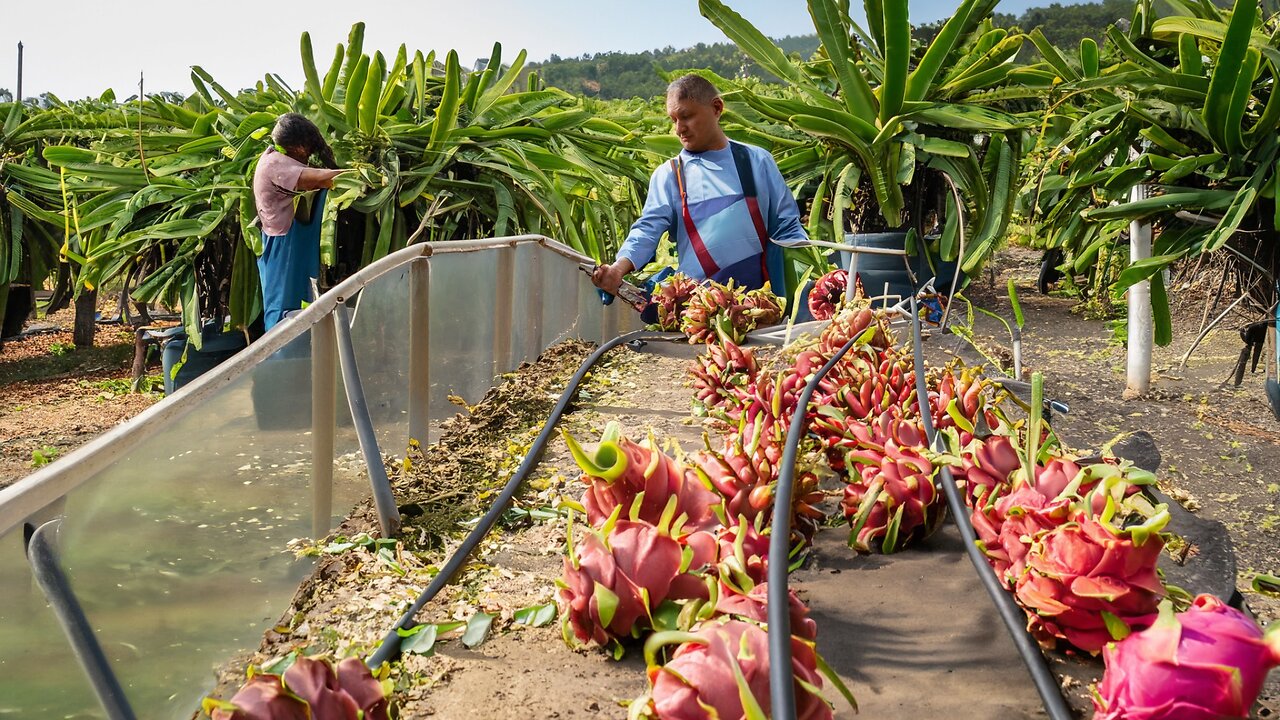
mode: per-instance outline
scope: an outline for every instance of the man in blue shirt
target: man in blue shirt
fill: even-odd
[[[640,218],[634,223],[613,264],[599,266],[591,277],[595,285],[614,294],[626,274],[651,262],[663,232],[669,232],[676,242],[679,271],[693,278],[725,282],[731,278],[748,289],[758,288],[771,279],[774,292],[782,292],[781,278],[770,278],[765,256],[780,253],[779,246],[805,245],[809,241],[799,218],[798,207],[771,154],[762,148],[730,141],[719,124],[725,105],[714,85],[700,76],[691,74],[674,80],[667,89],[667,110],[683,148],[679,156],[658,167],[651,176],[646,202]]]

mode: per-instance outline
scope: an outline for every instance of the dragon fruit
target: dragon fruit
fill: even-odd
[[[870,552],[875,548],[889,554],[929,535],[937,528],[944,516],[944,508],[934,482],[935,467],[931,461],[922,455],[920,447],[902,446],[890,438],[884,444],[883,454],[872,451],[855,452],[848,455],[849,460],[861,466],[860,477],[845,487],[842,505],[844,514],[851,524],[850,545],[860,552]]]
[[[688,372],[693,378],[692,384],[695,391],[695,405],[699,405],[708,413],[736,423],[741,414],[742,405],[761,370],[751,349],[745,349],[730,341],[726,341],[721,344],[707,343],[706,350],[689,367]]]
[[[743,435],[734,434],[725,439],[719,452],[709,448],[686,456],[686,460],[724,499],[724,511],[727,518],[741,517],[750,522],[763,514],[766,524],[771,518],[782,450],[781,426],[762,413],[757,419],[759,432],[748,438],[745,445]],[[824,499],[815,473],[799,469],[794,479],[792,498],[792,529],[795,543],[807,543],[816,531],[818,522],[825,514],[816,506]]]
[[[714,608],[717,613],[755,621],[767,625],[768,589],[767,583],[762,582],[756,585],[748,593],[728,592],[721,592]],[[809,641],[816,641],[817,633],[817,626],[815,621],[809,617],[809,609],[799,598],[794,589],[788,588],[788,594],[790,629],[793,635]]]
[[[1154,621],[1159,602],[1166,593],[1155,568],[1164,543],[1159,531],[1169,519],[1168,509],[1159,505],[1145,522],[1121,527],[1111,523],[1119,509],[1116,502],[1108,496],[1104,512],[1097,517],[1082,513],[1077,519],[1041,533],[1035,539],[1025,557],[1025,571],[1017,580],[1015,596],[1029,614],[1028,628],[1044,646],[1052,646],[1059,638],[1084,651],[1095,655],[1109,641],[1134,629],[1146,628]]]
[[[886,348],[892,344],[886,316],[872,311],[868,304],[855,304],[842,309],[834,315],[819,337],[817,350],[827,357],[832,357],[851,338],[859,338],[861,342],[878,349]]]
[[[594,453],[587,453],[567,431],[563,433],[566,443],[584,475],[582,479],[588,486],[583,501],[589,523],[594,527],[600,527],[619,506],[627,510],[640,497],[638,513],[634,519],[657,524],[670,498],[676,498],[676,514],[685,516],[685,526],[692,530],[707,529],[719,524],[712,509],[721,499],[701,482],[697,475],[682,464],[659,450],[651,435],[645,447],[623,437],[618,423],[609,423]]]
[[[1280,665],[1280,622],[1272,623],[1265,634],[1253,620],[1211,595],[1198,595],[1187,612],[1175,615],[1170,602],[1163,603],[1154,626],[1106,646],[1103,655],[1106,671],[1094,694],[1095,720],[1216,720],[1220,718],[1247,718],[1270,668]]]
[[[966,490],[962,496],[969,507],[979,506],[1000,492],[1010,487],[1011,477],[1023,464],[1011,438],[1004,435],[993,435],[986,438],[975,438],[960,452],[961,466],[953,469],[954,478],[964,481]]]
[[[641,521],[620,519],[621,505],[599,530],[588,530],[564,560],[564,578],[558,582],[562,632],[567,643],[574,644],[573,639],[617,648],[619,639],[638,636],[653,625],[655,612],[663,602],[707,597],[706,583],[693,571],[715,561],[703,545],[687,545],[672,536],[671,522],[676,499],[672,497],[661,521],[657,526]]]
[[[821,276],[815,283],[808,296],[808,308],[814,319],[821,321],[831,319],[843,303],[848,283],[848,272],[843,269],[835,269]]]
[[[373,676],[365,664],[359,658],[346,658],[335,668],[327,659],[300,657],[281,676],[273,674],[254,674],[228,703],[207,697],[202,707],[215,720],[389,720],[389,704],[383,684]]]
[[[740,344],[748,333],[758,327],[775,324],[781,319],[783,307],[780,299],[770,293],[768,287],[746,292],[731,279],[727,284],[721,284],[713,281],[697,286],[689,298],[685,308],[681,315],[680,330],[688,336],[691,344],[728,340]]]
[[[710,720],[714,718],[766,717],[766,708],[770,708],[768,635],[764,629],[753,623],[737,620],[726,620],[707,624],[695,633],[660,633],[650,637],[645,649],[651,688],[649,695],[632,704],[632,717],[668,720]],[[791,644],[795,689],[797,720],[824,720],[832,717],[832,709],[821,696],[822,679],[818,672],[818,659],[813,643],[793,635]],[[677,642],[681,643],[665,665],[659,666],[654,661],[658,649]]]
[[[695,280],[681,273],[676,273],[665,282],[659,285],[653,295],[653,300],[656,304],[658,317],[658,324],[661,330],[675,332],[680,330],[681,317],[698,284]]]

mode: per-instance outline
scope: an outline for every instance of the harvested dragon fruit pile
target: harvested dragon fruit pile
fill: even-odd
[[[674,457],[611,426],[592,451],[568,437],[587,489],[578,504],[586,526],[571,530],[558,599],[566,642],[596,646],[618,658],[630,648],[643,647],[650,690],[630,706],[632,718],[766,717],[769,704],[765,569],[772,560],[799,566],[825,518],[820,479],[836,477],[845,485],[839,508],[849,527],[849,546],[855,553],[894,553],[930,535],[945,518],[938,469],[949,466],[963,494],[983,550],[998,577],[1027,615],[1027,628],[1044,648],[1103,658],[1107,671],[1093,694],[1098,719],[1247,717],[1268,669],[1280,663],[1280,626],[1264,635],[1254,622],[1210,595],[1193,598],[1164,582],[1157,568],[1170,512],[1142,490],[1156,479],[1127,461],[1109,457],[1087,462],[1073,455],[1040,417],[1038,395],[1026,418],[1012,420],[1012,398],[979,372],[956,361],[926,372],[927,398],[918,398],[910,348],[896,338],[887,315],[858,304],[841,308],[844,278],[826,276],[818,285],[831,286],[815,310],[832,318],[822,335],[792,343],[772,366],[759,361],[732,330],[751,317],[750,303],[716,286],[677,287],[660,298],[660,315],[679,318],[691,342],[707,341],[706,352],[689,368],[697,411],[717,421],[719,438],[705,437],[705,448]],[[852,337],[854,346],[821,382],[809,408],[792,504],[791,554],[783,559],[768,558],[769,523],[786,432],[806,381]],[[833,705],[821,695],[824,675],[853,704],[852,697],[814,650],[819,629],[795,591],[790,594],[794,682],[798,718],[832,718]],[[926,411],[946,442],[941,450],[929,447],[920,415]]]

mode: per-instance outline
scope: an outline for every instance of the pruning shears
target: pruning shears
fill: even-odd
[[[634,285],[624,280],[619,285],[616,295],[638,312],[642,312],[650,302],[650,295]],[[595,270],[601,266],[588,263],[580,263],[579,268],[590,277],[594,275]],[[602,289],[597,289],[603,305],[610,305],[615,296]]]

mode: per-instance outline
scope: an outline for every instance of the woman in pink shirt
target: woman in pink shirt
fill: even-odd
[[[274,145],[266,150],[258,162],[253,179],[254,198],[262,234],[263,250],[258,262],[263,298],[264,324],[268,330],[282,319],[285,312],[299,309],[311,299],[311,281],[319,276],[319,234],[325,190],[333,187],[333,180],[339,173],[332,151],[314,123],[297,113],[288,113],[279,117],[271,135]],[[310,206],[315,209],[306,217],[297,217],[295,201],[302,193],[320,189]],[[323,167],[313,167],[308,164],[314,156]]]

